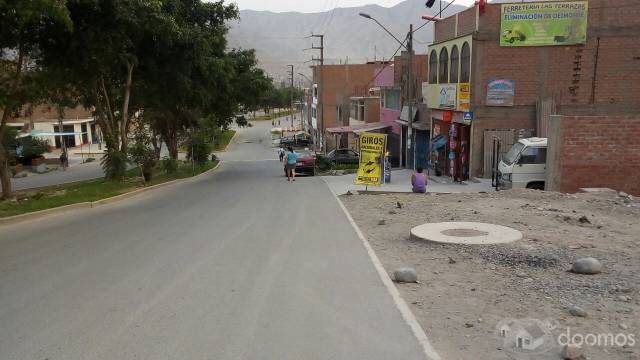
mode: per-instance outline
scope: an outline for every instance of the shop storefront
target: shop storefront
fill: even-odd
[[[448,176],[452,177],[454,181],[463,181],[469,179],[469,167],[470,145],[471,125],[465,120],[463,112],[449,111],[433,111],[432,126],[432,131],[433,137],[431,142],[429,163],[436,176]]]

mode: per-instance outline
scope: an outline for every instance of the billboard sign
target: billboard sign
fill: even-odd
[[[543,2],[502,4],[500,46],[506,47],[567,45],[582,44],[586,43],[588,12],[588,1],[566,1],[562,2]]]
[[[487,91],[486,106],[514,106],[515,87],[515,83],[513,80],[497,79],[493,79],[488,81],[487,87]]]
[[[354,183],[358,185],[369,185],[378,186],[382,185],[385,153],[386,149],[386,134],[368,133],[365,132],[360,135],[360,151],[359,166]]]

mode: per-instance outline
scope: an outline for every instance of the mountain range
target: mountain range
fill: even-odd
[[[265,11],[242,10],[238,21],[230,22],[229,48],[255,48],[261,65],[277,82],[286,79],[289,64],[294,65],[294,73],[310,74],[311,57],[319,57],[319,51],[304,50],[316,46],[320,46],[319,39],[307,37],[312,34],[324,34],[324,50],[325,64],[360,63],[376,60],[388,60],[399,48],[398,42],[373,21],[360,16],[359,13],[367,13],[384,25],[397,38],[403,41],[409,30],[409,24],[413,23],[414,29],[427,22],[420,17],[426,15],[437,16],[439,11],[438,1],[431,9],[426,8],[424,0],[407,0],[387,9],[377,5],[368,5],[360,7],[338,8],[323,13],[307,13],[291,12],[277,13]],[[433,24],[428,24],[414,34],[414,49],[418,54],[426,52],[427,46],[433,39]],[[443,17],[449,16],[466,8],[443,1]]]

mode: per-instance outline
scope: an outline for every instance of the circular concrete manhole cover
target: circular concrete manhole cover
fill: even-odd
[[[423,240],[440,243],[480,245],[493,244],[508,243],[520,240],[523,236],[520,231],[507,227],[493,224],[469,222],[444,222],[440,223],[430,223],[418,226],[411,229],[411,239]]]

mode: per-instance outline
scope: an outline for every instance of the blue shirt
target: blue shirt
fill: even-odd
[[[287,164],[292,165],[296,164],[297,158],[297,154],[294,152],[288,152],[287,155]]]

